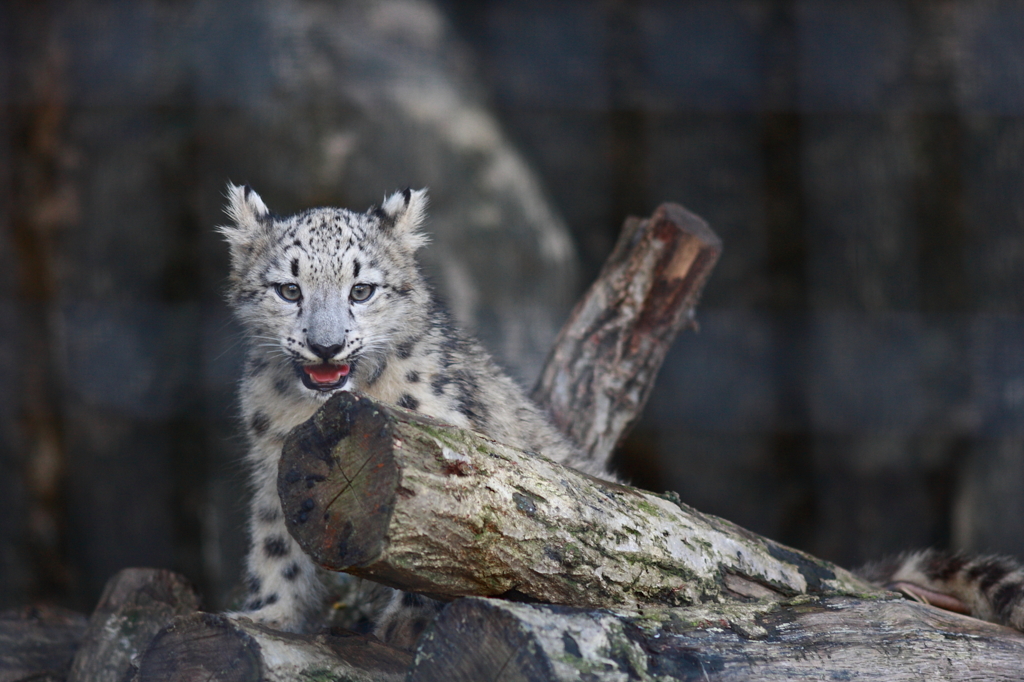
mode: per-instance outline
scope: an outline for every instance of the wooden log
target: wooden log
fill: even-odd
[[[842,569],[749,532],[719,518],[700,513],[674,499],[594,478],[553,462],[399,408],[390,407],[347,393],[338,393],[286,439],[279,471],[279,490],[289,531],[320,566],[442,598],[505,595],[549,603],[595,606],[644,603],[689,604],[732,598],[787,596],[804,593],[864,593],[876,590]]]
[[[179,617],[155,636],[143,655],[133,678],[134,682],[205,682],[212,679],[221,682],[293,682],[297,680],[345,680],[349,682],[397,682],[404,680],[412,656],[364,635],[337,632],[314,635],[302,635],[280,632],[247,619],[232,620],[220,614],[197,613]]]
[[[0,682],[56,682],[65,680],[72,663],[75,652],[87,628],[87,620],[84,615],[64,609],[54,607],[38,606],[0,612]]]
[[[834,679],[902,681],[1021,680],[1024,657],[1024,636],[1017,631],[909,601],[891,598],[801,597],[789,603],[711,604],[698,607],[598,610],[515,603],[494,599],[468,598],[449,604],[420,641],[409,682],[569,681],[672,680],[757,680],[761,682]]]
[[[129,568],[121,571],[108,581],[97,606],[90,618],[88,628],[76,654],[67,682],[122,682],[132,663],[132,659],[145,648],[156,633],[178,615],[194,613],[199,608],[200,600],[194,588],[183,576],[167,570],[143,568]]]
[[[721,252],[721,241],[702,219],[676,204],[668,203],[660,205],[649,219],[628,218],[617,243],[599,275],[562,328],[531,397],[549,412],[555,424],[597,462],[605,463],[640,416],[669,347],[683,327],[693,323],[694,310],[702,290]]]

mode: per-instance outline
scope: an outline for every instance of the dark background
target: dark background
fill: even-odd
[[[183,570],[218,606],[236,578],[244,542],[244,489],[233,397],[240,359],[237,331],[222,302],[227,253],[215,234],[225,181],[250,181],[273,209],[284,212],[322,203],[363,208],[396,187],[430,185],[435,207],[427,267],[460,314],[525,383],[531,382],[558,322],[608,254],[624,215],[649,215],[660,201],[676,200],[707,219],[726,245],[698,312],[699,333],[685,332],[670,355],[643,420],[617,459],[620,471],[645,488],[677,490],[685,502],[848,567],[902,549],[927,545],[1024,555],[1024,2],[854,1],[600,2],[579,1],[330,3],[306,1],[10,2],[0,10],[0,608],[41,599],[89,610],[105,580],[123,565],[153,565]],[[497,126],[471,126],[423,93],[449,93]],[[577,254],[556,248],[566,225]]]

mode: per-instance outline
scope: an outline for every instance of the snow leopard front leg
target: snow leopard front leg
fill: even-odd
[[[295,632],[301,631],[312,613],[322,605],[326,591],[317,567],[290,535],[286,527],[277,488],[277,466],[282,443],[277,438],[272,437],[254,446],[251,456],[253,490],[249,525],[251,544],[246,561],[246,587],[248,594],[242,610],[229,615],[246,617],[279,629]]]

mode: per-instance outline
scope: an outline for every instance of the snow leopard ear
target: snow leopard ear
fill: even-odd
[[[260,237],[266,233],[265,220],[270,214],[269,210],[256,192],[249,185],[239,186],[229,183],[226,192],[228,203],[225,209],[233,224],[219,227],[218,231],[224,235],[230,246],[233,262],[239,263],[243,261],[245,254],[252,253],[253,248]]]
[[[228,204],[225,210],[237,227],[242,230],[247,230],[258,226],[261,220],[269,215],[269,210],[259,196],[249,185],[239,186],[229,183],[227,189]]]
[[[429,237],[420,231],[428,202],[426,189],[414,190],[407,189],[402,192],[398,192],[385,199],[378,211],[382,218],[382,226],[392,231],[410,251],[414,251],[425,245],[429,241]]]

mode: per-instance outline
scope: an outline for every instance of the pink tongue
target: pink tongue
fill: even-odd
[[[325,364],[321,365],[303,367],[304,370],[315,382],[327,384],[336,382],[342,377],[347,375],[350,370],[350,366],[346,364],[342,365],[336,365]]]

